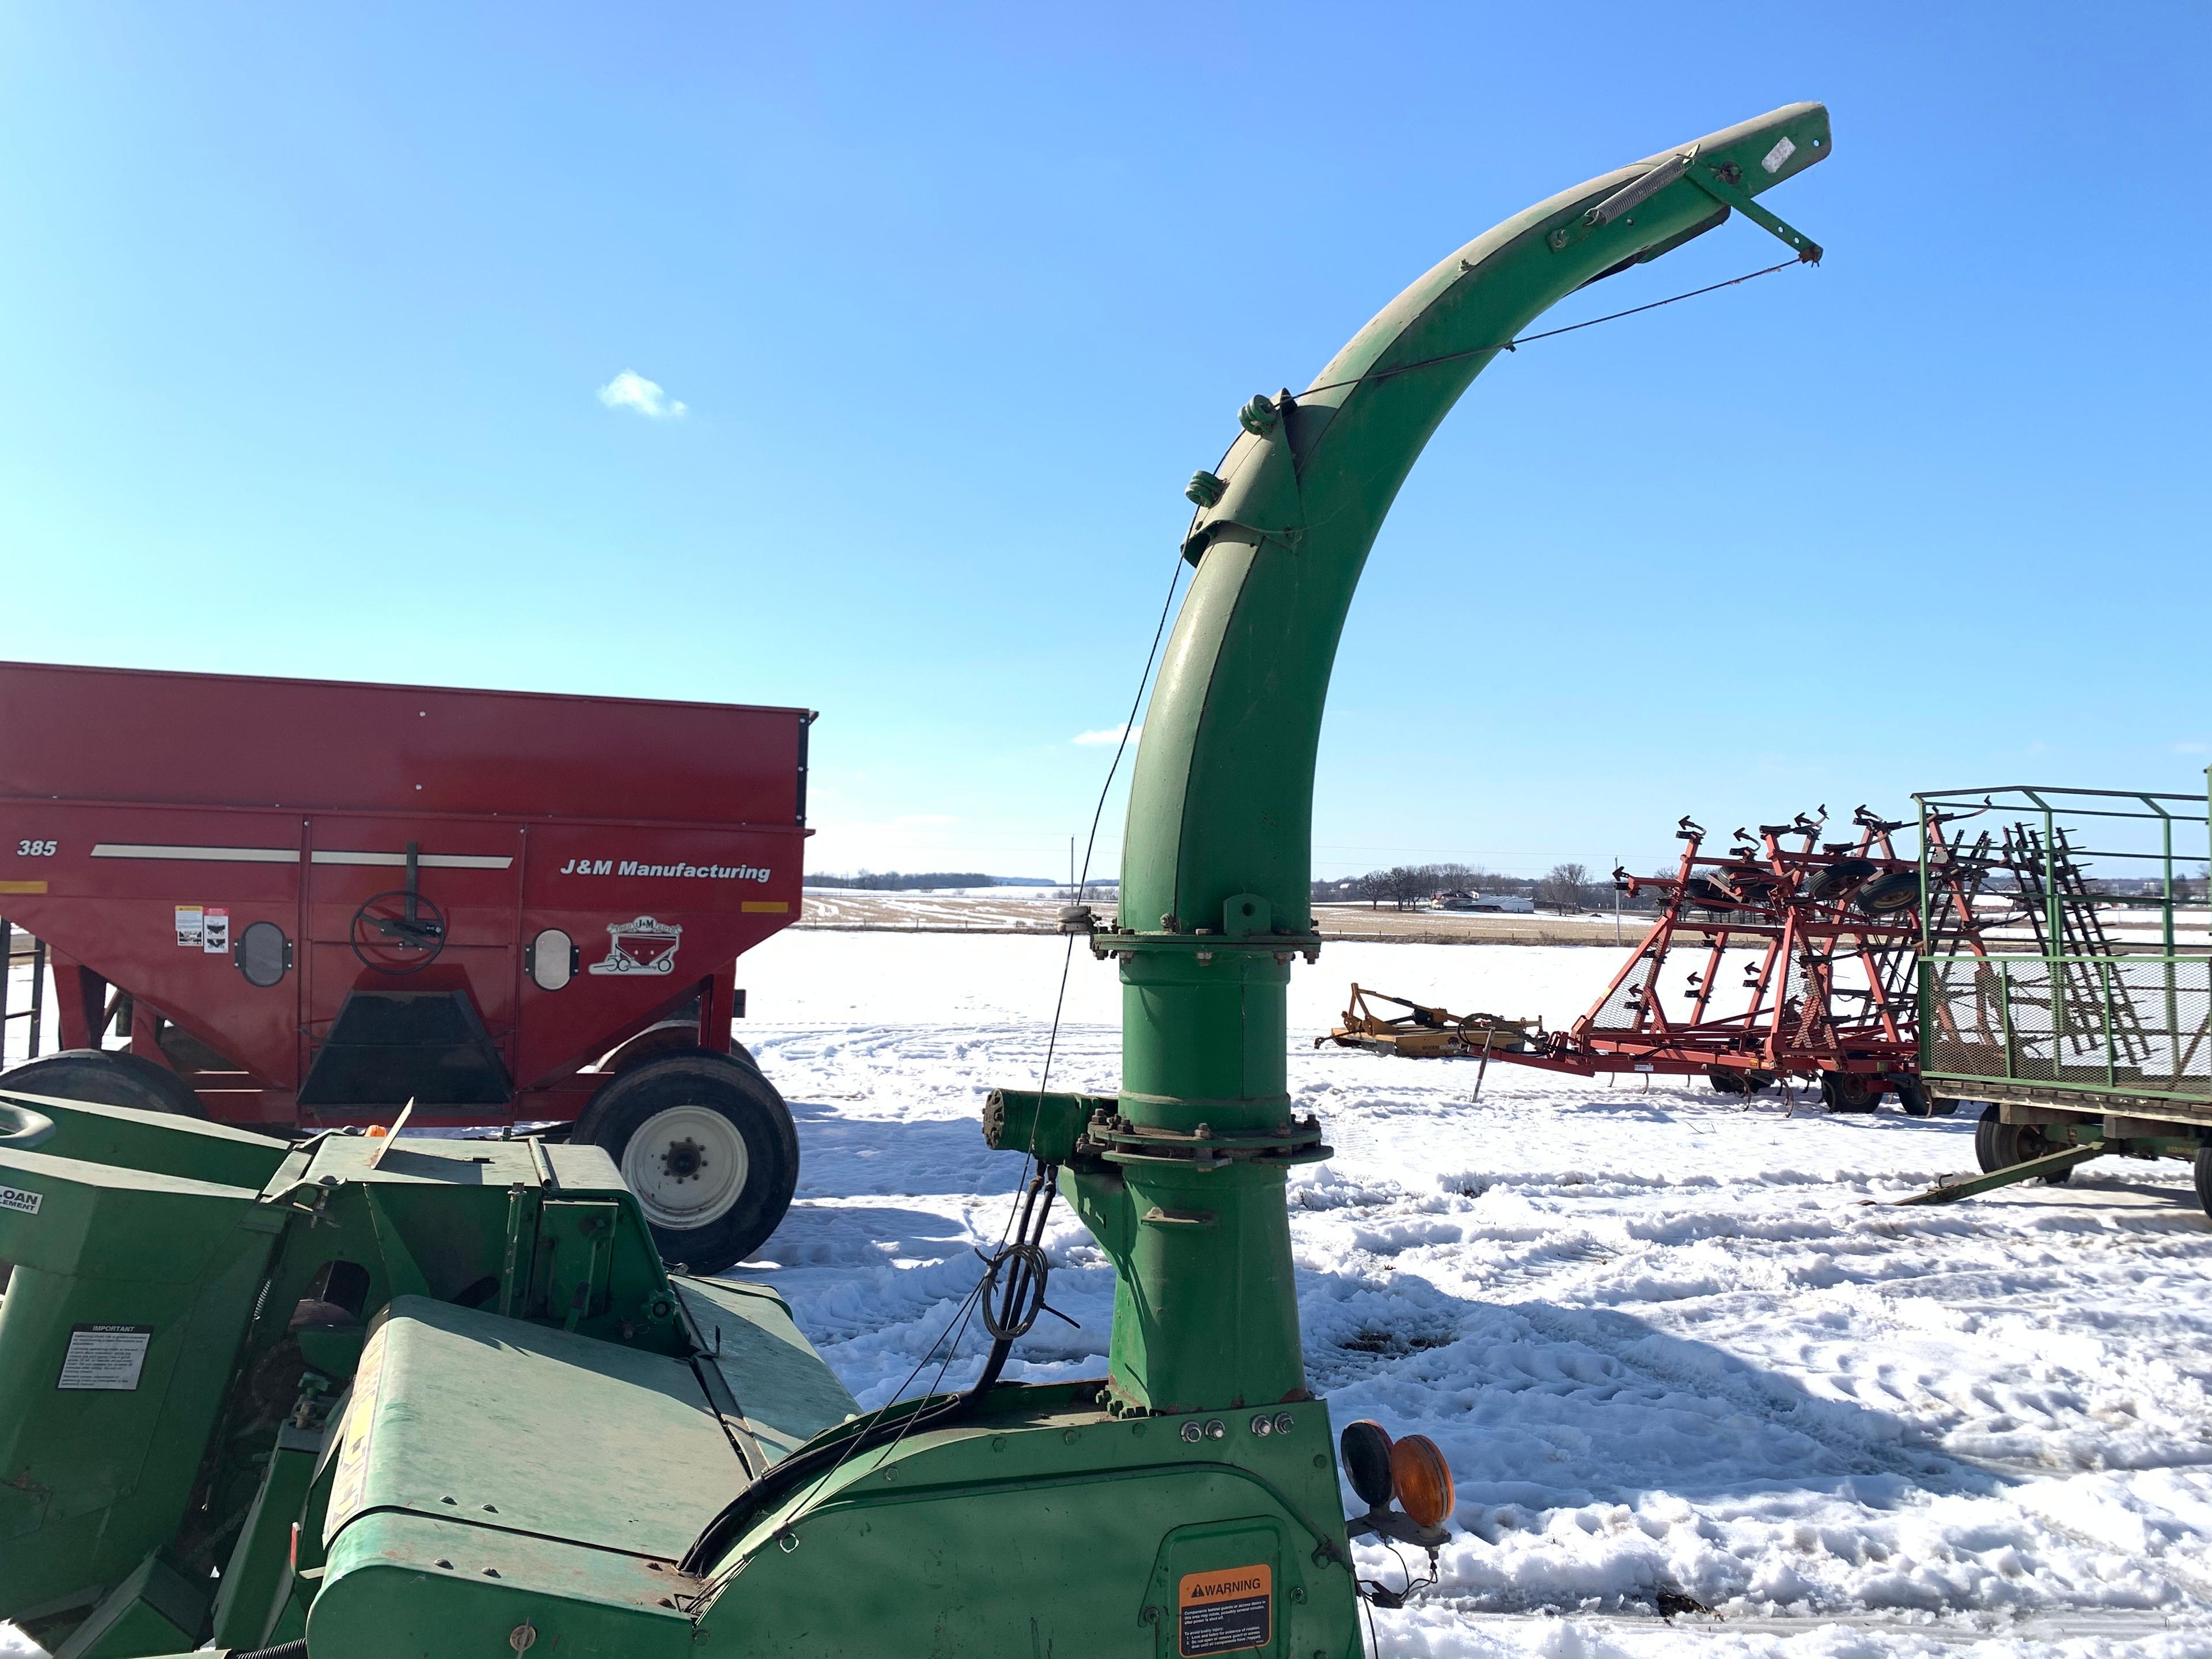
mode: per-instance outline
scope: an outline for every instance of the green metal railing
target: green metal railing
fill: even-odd
[[[1919,1026],[1923,1075],[1956,1081],[2011,1082],[2079,1092],[2212,1102],[2212,913],[2205,888],[2212,874],[2212,813],[2205,796],[2016,786],[1920,794],[1923,936],[1933,947],[1919,961]],[[2184,866],[2201,864],[2194,881]]]
[[[2212,958],[2203,956],[1964,956],[1923,957],[1920,964],[1922,1069],[1929,1077],[2023,1082],[2093,1091],[2212,1101]]]

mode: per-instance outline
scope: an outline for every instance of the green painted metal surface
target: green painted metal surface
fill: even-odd
[[[2080,1164],[2115,1150],[2096,1142],[2069,1147],[1973,1177],[1942,1184],[1895,1201],[1893,1206],[1932,1206],[1950,1203],[2014,1184],[2063,1175]]]
[[[54,1659],[129,1659],[132,1656],[191,1647],[203,1623],[210,1599],[203,1589],[156,1555],[149,1555],[55,1650]]]
[[[175,1177],[258,1189],[274,1174],[289,1149],[288,1142],[215,1123],[0,1089],[0,1103],[13,1102],[29,1108],[52,1122],[53,1134],[29,1148],[49,1155],[144,1170]]]
[[[1175,1656],[1176,1588],[1184,1574],[1264,1567],[1272,1581],[1269,1638],[1254,1653],[1347,1659],[1358,1653],[1327,1413],[1316,1404],[1296,1408],[1289,1432],[1254,1437],[1247,1419],[1112,1418],[1072,1390],[1013,1389],[988,1420],[861,1454],[842,1468],[794,1525],[785,1513],[764,1521],[732,1559],[744,1563],[704,1610],[701,1648],[732,1656],[943,1655]],[[1221,1421],[1225,1437],[1184,1441],[1183,1423]]]
[[[149,1553],[171,1542],[193,1488],[280,1223],[257,1206],[254,1191],[19,1151],[0,1159],[0,1188],[18,1196],[0,1205],[0,1258],[15,1265],[0,1310],[0,1610],[39,1605],[75,1591],[94,1595],[130,1574]]]
[[[390,1512],[364,1516],[338,1534],[305,1630],[313,1659],[421,1659],[421,1656],[489,1656],[490,1659],[514,1659],[518,1631],[528,1628],[530,1649],[568,1659],[675,1659],[695,1650],[694,1626],[672,1602],[681,1581],[647,1559],[551,1538]]]
[[[295,1458],[308,1443],[325,1447],[331,1402],[348,1384],[375,1310],[409,1294],[468,1304],[517,1334],[562,1326],[690,1375],[675,1300],[643,1220],[603,1152],[516,1142],[412,1140],[392,1146],[343,1134],[300,1147],[58,1101],[34,1108],[54,1126],[33,1151],[0,1140],[0,1257],[14,1267],[0,1309],[0,1617],[15,1618],[52,1648],[67,1641],[135,1567],[156,1550],[196,1581],[220,1571],[228,1581],[219,1608],[226,1634],[298,1622],[289,1569],[269,1581],[301,1513]],[[119,1659],[145,1621],[137,1616],[104,1636],[102,1659]],[[162,1166],[244,1178],[237,1186],[161,1172]]]
[[[850,1419],[858,1411],[857,1403],[799,1331],[787,1306],[766,1287],[678,1275],[671,1279],[697,1335],[703,1358],[728,1388],[739,1422],[771,1464],[818,1435]]]
[[[1174,628],[1145,722],[1130,795],[1116,931],[1095,936],[1094,947],[1119,959],[1124,991],[1122,1115],[1136,1127],[1190,1135],[1203,1123],[1218,1137],[1286,1129],[1285,993],[1291,958],[1316,948],[1309,908],[1313,769],[1326,693],[1340,630],[1371,543],[1403,480],[1446,412],[1498,349],[1549,307],[1590,280],[1717,222],[1716,202],[1740,203],[1826,158],[1832,145],[1824,107],[1793,105],[1581,185],[1530,208],[1447,256],[1364,327],[1303,392],[1277,406],[1255,400],[1184,544],[1198,567]],[[1110,1374],[1118,1396],[1133,1408],[1297,1399],[1304,1389],[1280,1165],[1261,1158],[1204,1170],[1168,1159],[1071,1176],[1083,1213],[1115,1261],[1119,1279]],[[1203,1225],[1146,1225],[1152,1212],[1207,1215]]]
[[[325,1439],[325,1431],[300,1428],[288,1422],[280,1427],[260,1486],[241,1526],[239,1543],[224,1568],[212,1612],[212,1641],[216,1647],[253,1650],[267,1643],[280,1589],[287,1581],[293,1548],[292,1527],[302,1514]]]
[[[420,1297],[400,1297],[387,1309],[357,1371],[323,1535],[328,1549],[356,1518],[380,1510],[574,1540],[599,1549],[655,1559],[678,1556],[746,1475],[688,1361]]]

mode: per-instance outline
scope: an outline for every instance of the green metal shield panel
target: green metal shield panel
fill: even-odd
[[[348,1526],[374,1510],[399,1510],[430,1519],[462,1521],[498,1533],[525,1532],[644,1558],[676,1559],[746,1478],[689,1364],[418,1297],[396,1299],[365,1352],[356,1378],[324,1535],[335,1559]]]
[[[209,1602],[204,1589],[192,1583],[156,1556],[150,1555],[115,1589],[55,1651],[54,1659],[133,1659],[137,1656],[176,1653],[197,1646]]]
[[[148,1170],[180,1178],[258,1188],[272,1176],[290,1149],[288,1142],[215,1123],[0,1088],[0,1100],[21,1103],[52,1121],[54,1133],[33,1149],[47,1155]]]
[[[799,1332],[781,1297],[764,1287],[674,1275],[671,1280],[705,1345],[708,1359],[720,1371],[739,1407],[744,1424],[770,1462],[775,1463],[823,1430],[842,1424],[858,1411],[857,1403]]]
[[[514,1659],[523,1649],[556,1659],[679,1659],[693,1651],[693,1628],[675,1599],[701,1588],[660,1564],[562,1540],[387,1511],[363,1516],[341,1534],[325,1565],[324,1586],[307,1618],[307,1636],[313,1659]]]
[[[204,1453],[281,1218],[259,1206],[253,1191],[30,1152],[0,1153],[0,1184],[17,1196],[0,1209],[0,1257],[15,1264],[0,1311],[0,1617],[58,1600],[80,1589],[114,1583],[173,1537]]]

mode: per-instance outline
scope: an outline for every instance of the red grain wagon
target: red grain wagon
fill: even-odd
[[[448,1127],[553,1121],[610,1152],[645,1206],[666,1255],[708,1270],[746,1255],[781,1218],[795,1183],[799,1149],[784,1103],[731,1036],[737,957],[796,918],[801,903],[808,710],[0,663],[0,911],[50,945],[65,1050],[8,1072],[9,1089],[204,1115],[256,1128],[314,1130],[387,1121],[410,1099],[413,1122]]]

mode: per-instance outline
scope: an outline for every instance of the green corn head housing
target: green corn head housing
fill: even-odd
[[[611,1163],[588,1146],[332,1135],[295,1146],[204,1124],[30,1097],[0,1104],[0,1258],[14,1265],[0,1309],[0,1611],[65,1659],[305,1644],[315,1659],[685,1655],[1357,1655],[1355,1594],[1328,1407],[1305,1388],[1285,1206],[1287,1168],[1328,1154],[1317,1124],[1290,1113],[1285,997],[1293,958],[1319,950],[1308,905],[1314,759],[1333,654],[1371,540],[1429,434],[1505,341],[1587,282],[1669,250],[1738,210],[1809,258],[1819,250],[1751,199],[1829,153],[1826,110],[1793,105],[1594,179],[1531,208],[1454,252],[1363,328],[1300,396],[1253,400],[1220,471],[1194,480],[1193,577],[1150,705],[1133,784],[1118,925],[1092,936],[1124,981],[1124,1079],[1118,1097],[1001,1094],[990,1109],[993,1143],[1045,1158],[1118,1275],[1109,1367],[1103,1381],[1041,1386],[1000,1382],[864,1418],[770,1291],[668,1273]]]

